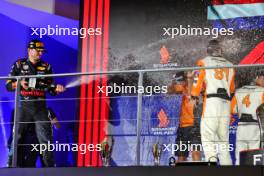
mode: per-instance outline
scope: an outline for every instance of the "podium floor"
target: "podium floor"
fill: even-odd
[[[0,168],[0,176],[97,176],[101,175],[108,176],[201,176],[222,176],[226,176],[230,175],[235,176],[264,176],[264,166],[241,166],[237,167],[233,166],[228,166],[224,167],[218,166],[188,166],[166,167],[150,167],[143,166],[139,167],[97,167],[77,168],[73,167],[69,168]]]

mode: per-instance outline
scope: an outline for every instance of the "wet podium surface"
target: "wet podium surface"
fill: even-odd
[[[79,168],[75,167],[61,168],[4,168],[0,169],[0,176],[51,176],[55,175],[64,176],[96,176],[100,175],[109,176],[177,176],[212,176],[226,176],[230,175],[235,176],[264,176],[264,166],[227,166],[223,167],[219,166],[191,166],[185,165],[187,166],[179,166],[171,167],[167,166],[152,167],[146,166],[124,167],[95,167]]]

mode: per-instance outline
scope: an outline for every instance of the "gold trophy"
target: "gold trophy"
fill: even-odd
[[[153,155],[154,159],[154,164],[155,166],[159,166],[160,164],[160,159],[162,151],[162,147],[159,143],[155,143],[154,145],[153,143],[152,150]]]
[[[107,166],[106,167],[110,166],[110,160],[112,152],[114,142],[113,137],[109,136],[107,137],[105,137],[101,144],[101,148],[102,148],[100,152],[100,154],[103,164],[103,166]]]

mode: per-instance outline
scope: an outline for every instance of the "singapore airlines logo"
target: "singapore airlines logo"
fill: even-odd
[[[167,64],[168,63],[170,58],[170,54],[167,48],[163,45],[160,49],[160,64]]]
[[[169,118],[165,111],[163,108],[159,108],[159,110],[155,115],[153,118],[153,125],[154,125],[151,129],[151,133],[154,135],[174,135],[176,132],[176,123],[174,119]],[[157,122],[158,120],[158,124]]]
[[[169,121],[168,117],[163,109],[161,109],[158,114],[159,123],[158,127],[160,128],[164,128],[167,127],[170,121]]]
[[[164,44],[163,47],[162,45],[159,51],[160,57],[160,63],[158,64],[153,64],[153,67],[156,68],[169,68],[178,67],[178,64],[176,63],[172,63],[170,62],[171,56],[170,52],[169,51]]]

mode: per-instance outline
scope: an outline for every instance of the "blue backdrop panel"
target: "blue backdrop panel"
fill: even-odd
[[[169,145],[175,144],[176,133],[179,123],[179,117],[181,102],[181,95],[158,95],[149,97],[145,96],[143,97],[142,112],[141,146],[141,151],[140,156],[142,165],[154,165],[154,159],[152,153],[152,146],[156,143]],[[109,124],[109,133],[113,136],[115,141],[112,156],[112,165],[124,166],[131,165],[136,165],[136,131],[137,97],[131,96],[121,96],[117,97],[113,97],[111,100],[112,115]],[[230,123],[230,144],[235,145],[235,141],[237,121],[237,117],[234,117],[232,123]],[[158,118],[158,114],[162,108],[167,115],[169,122],[166,127],[160,128],[158,126],[160,122]],[[161,165],[168,165],[168,161],[169,157],[173,156],[173,152],[165,150],[161,156]],[[233,162],[235,162],[235,153],[233,150],[231,154]]]
[[[232,116],[231,118],[229,130],[230,138],[229,140],[231,145],[232,144],[234,146],[234,150],[229,153],[231,153],[231,157],[234,165],[235,163],[235,156],[236,140],[236,134],[238,122],[238,116],[234,115],[236,116]]]
[[[180,95],[171,96],[163,95],[158,95],[154,96],[143,96],[142,113],[141,146],[141,164],[146,165],[153,165],[152,145],[155,143],[164,144],[169,144],[174,143],[176,135],[176,131],[179,123],[179,116],[181,99]],[[127,96],[123,97],[122,96],[118,97],[111,98],[112,118],[109,123],[109,130],[111,135],[113,135],[115,141],[112,155],[113,161],[112,165],[119,165],[123,166],[136,164],[136,128],[137,120],[136,122],[137,106],[137,97]],[[158,126],[160,122],[158,118],[158,114],[162,108],[163,109],[168,118],[168,123],[166,127],[160,128]],[[161,163],[162,165],[166,165],[171,154],[170,152],[162,152]]]
[[[2,49],[0,53],[1,63],[0,76],[7,76],[11,69],[11,66],[18,57],[24,56],[26,49],[26,45],[27,35],[21,35],[21,33],[25,33],[25,34],[29,33],[29,29],[27,27],[0,14],[0,23],[5,25],[0,28],[0,39],[1,37],[0,45]],[[0,102],[1,100],[0,107],[2,113],[0,115],[1,121],[4,123],[9,123],[11,120],[11,112],[14,106],[14,94],[6,91],[5,85],[5,81],[1,79],[0,94]],[[0,141],[0,153],[1,157],[0,162],[0,167],[6,166],[7,154],[8,148],[6,143],[8,139],[3,138],[5,132],[7,138],[9,138],[11,131],[11,125],[1,125],[0,136],[1,134]]]

